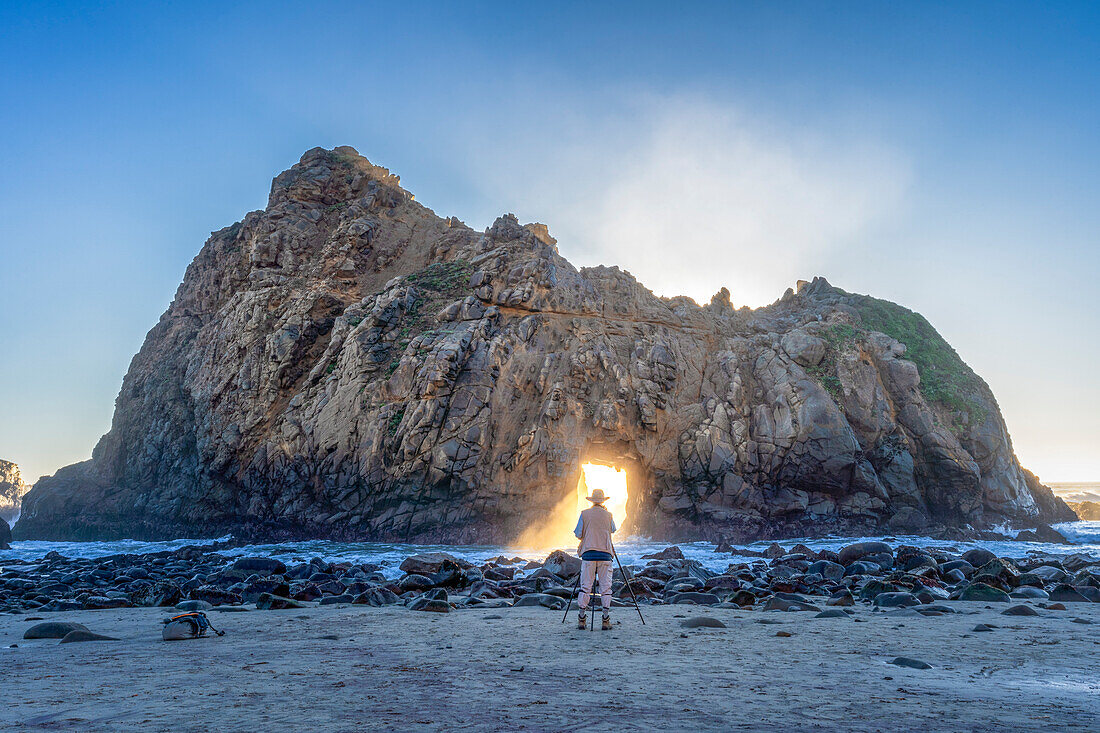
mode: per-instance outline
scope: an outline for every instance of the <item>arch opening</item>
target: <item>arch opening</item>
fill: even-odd
[[[631,498],[630,487],[634,477],[632,472],[637,466],[629,460],[616,460],[615,456],[609,456],[610,460],[590,453],[562,480],[560,499],[544,516],[534,518],[512,545],[518,550],[565,549],[572,553],[576,552],[577,540],[573,533],[580,513],[592,505],[586,498],[598,487],[609,497],[604,505],[611,512],[619,529],[617,536],[624,536],[628,531],[628,512],[637,506],[637,497]],[[624,464],[630,464],[630,471]]]
[[[622,527],[626,524],[629,492],[626,471],[614,465],[591,461],[581,464],[581,473],[577,485],[577,513],[592,505],[586,498],[598,487],[610,498],[603,504],[612,514],[618,527]]]

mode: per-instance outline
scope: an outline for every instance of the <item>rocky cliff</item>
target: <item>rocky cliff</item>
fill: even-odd
[[[889,529],[897,531],[1073,519],[1067,507],[1019,465],[992,393],[921,316],[891,303],[842,291],[820,278],[801,283],[767,308],[734,310],[725,289],[703,306],[687,298],[658,298],[617,266],[577,269],[561,257],[546,227],[503,216],[482,233],[419,205],[391,173],[345,147],[311,150],[273,182],[267,208],[213,234],[189,268],[173,302],[133,360],[118,397],[112,426],[90,459],[41,480],[25,499],[17,538],[197,536],[231,532],[250,537],[314,537],[506,542],[546,516],[575,489],[582,460],[610,461],[629,470],[629,528],[656,536],[747,537]]]
[[[22,498],[29,488],[23,481],[19,467],[15,463],[0,459],[0,518],[10,523],[19,515]]]

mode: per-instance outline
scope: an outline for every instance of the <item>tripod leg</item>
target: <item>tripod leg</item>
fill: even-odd
[[[643,625],[646,625],[636,597],[629,579],[626,575],[620,560],[616,552],[612,542],[612,552],[618,565],[623,578],[632,598],[634,605]]]
[[[581,577],[580,573],[578,573],[578,577],[570,596],[567,604],[567,608],[563,617],[562,623],[565,623],[568,617],[569,613],[571,609],[571,605],[573,598],[576,593],[580,583]]]

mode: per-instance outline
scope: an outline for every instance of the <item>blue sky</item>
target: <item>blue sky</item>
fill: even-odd
[[[109,423],[122,375],[208,234],[265,205],[270,179],[311,147],[347,144],[398,174],[422,204],[481,228],[506,211],[548,224],[563,253],[578,265],[620,264],[661,295],[684,293],[703,300],[725,285],[737,304],[766,304],[799,279],[822,274],[837,286],[894,300],[925,314],[995,390],[1022,460],[1048,481],[1100,480],[1100,311],[1095,294],[1100,271],[1100,10],[1096,4],[918,3],[603,4],[579,3],[266,3],[248,4],[7,3],[0,7],[0,344],[0,457],[19,462],[31,478],[86,457]]]

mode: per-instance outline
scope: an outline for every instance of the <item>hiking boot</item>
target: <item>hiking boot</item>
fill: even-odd
[[[578,616],[578,620],[577,627],[580,630],[586,630],[586,615],[582,613],[582,614]]]
[[[612,630],[612,624],[609,616],[602,616],[602,625],[601,630]]]

